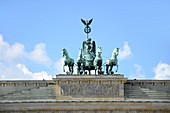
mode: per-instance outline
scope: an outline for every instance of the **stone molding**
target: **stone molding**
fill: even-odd
[[[81,112],[88,113],[109,113],[107,112],[112,113],[168,113],[170,112],[170,108],[169,107],[170,103],[158,102],[160,103],[144,102],[103,102],[48,102],[44,103],[12,103],[0,104],[0,112],[5,113],[14,113],[12,112],[18,113],[22,112],[27,113],[27,112],[36,113],[52,112],[59,113],[75,113],[73,112],[79,113],[83,113]]]

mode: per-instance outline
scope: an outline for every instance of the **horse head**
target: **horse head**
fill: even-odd
[[[102,49],[103,48],[99,47],[98,46],[97,55],[101,55],[102,51]]]
[[[66,48],[62,49],[62,53],[63,57],[68,55],[68,53],[66,49],[64,49]]]
[[[119,54],[119,48],[115,48],[112,53],[112,59],[117,58],[117,57]]]
[[[97,59],[98,62],[98,60],[102,60],[102,54],[101,56],[102,52],[102,48],[100,47],[98,47],[96,56],[95,59],[95,63]]]
[[[117,57],[119,54],[119,48],[115,48],[115,53]]]

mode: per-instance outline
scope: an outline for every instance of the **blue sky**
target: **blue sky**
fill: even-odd
[[[9,0],[1,0],[0,3],[0,79],[49,79],[62,72],[62,58],[61,49],[65,47],[68,51],[70,56],[76,61],[78,54],[79,48],[81,48],[82,42],[86,39],[86,35],[83,31],[84,27],[80,20],[81,18],[85,19],[89,19],[93,18],[93,21],[91,25],[92,31],[90,34],[91,39],[96,41],[98,47],[102,47],[102,51],[103,62],[110,58],[113,50],[116,46],[120,48],[119,63],[119,69],[117,73],[124,74],[126,78],[135,79],[133,78],[142,79],[170,79],[170,46],[169,48],[170,40],[170,0],[143,0],[139,1],[133,0],[110,0],[104,1],[94,0],[92,1],[88,0],[84,1],[76,0],[69,1],[63,0],[62,1],[56,0],[47,0],[49,1],[41,0],[17,0],[13,1]]]

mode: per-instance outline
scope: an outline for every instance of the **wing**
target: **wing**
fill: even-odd
[[[93,17],[90,21],[89,19],[88,25],[90,25],[92,23]]]
[[[86,25],[86,21],[82,19],[81,20],[84,25]]]

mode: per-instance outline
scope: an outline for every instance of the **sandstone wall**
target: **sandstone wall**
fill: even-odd
[[[170,102],[170,80],[128,80],[125,84],[125,98],[138,99],[158,99],[169,100]]]
[[[95,99],[91,100],[87,99],[86,101],[76,99],[70,100],[65,99],[57,100],[58,93],[57,84],[63,83],[67,83],[70,85],[77,83],[83,83],[82,79],[75,80],[74,78],[68,79],[69,80],[63,78],[61,83],[59,79],[47,80],[36,80],[4,81],[0,81],[0,112],[5,113],[18,113],[22,112],[25,113],[29,112],[34,113],[74,113],[72,112],[79,113],[84,113],[88,112],[95,113],[170,113],[170,80],[127,80],[126,83],[122,82],[122,78],[115,82],[120,84],[124,83],[124,91],[121,89],[124,94],[124,99],[119,100]],[[110,80],[106,77],[96,78],[91,81],[90,82],[91,78],[85,78],[84,84],[92,84],[92,86],[101,86],[95,84],[106,84],[101,87],[109,86],[105,80]],[[64,92],[62,96],[66,95]],[[85,90],[85,86],[82,86]],[[109,82],[112,83],[112,80]]]

